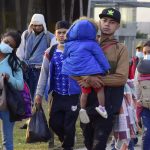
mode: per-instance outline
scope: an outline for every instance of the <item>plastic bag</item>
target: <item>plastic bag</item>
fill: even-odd
[[[18,121],[22,121],[20,120],[25,119],[31,117],[32,113],[31,109],[32,105],[31,103],[32,101],[30,91],[28,86],[26,82],[24,82],[24,89],[21,91],[19,91],[15,89],[6,81],[5,80],[6,88],[6,92],[7,104],[10,116],[10,120],[11,122]]]
[[[46,141],[50,140],[51,136],[50,130],[49,130],[47,122],[43,109],[41,105],[35,105],[34,111],[32,117],[30,118],[26,133],[26,142],[28,143],[43,142],[48,142]]]
[[[17,90],[13,87],[12,86],[9,82],[8,84],[8,81],[5,81],[6,89],[6,96],[7,104],[10,116],[9,121],[10,119],[10,122],[18,121],[22,120],[20,119],[25,113],[25,105],[23,97],[20,91]]]

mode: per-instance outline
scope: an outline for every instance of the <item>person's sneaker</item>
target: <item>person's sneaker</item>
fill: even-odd
[[[89,123],[90,122],[89,115],[88,117],[87,113],[85,109],[80,109],[79,114],[80,121],[85,124]]]
[[[100,105],[99,106],[95,108],[98,113],[104,118],[107,118],[108,116],[107,111],[104,109],[106,108]]]

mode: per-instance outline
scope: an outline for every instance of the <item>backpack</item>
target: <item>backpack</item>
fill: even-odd
[[[145,107],[149,109],[150,109],[150,66],[149,68],[150,64],[150,60],[148,60],[142,59],[144,60],[140,60],[137,66],[137,71],[140,73],[138,79],[139,79],[139,83],[141,91],[141,95],[140,100],[144,108]]]
[[[58,44],[53,45],[50,49],[49,54],[49,60],[51,60],[53,56],[54,52],[57,47]]]
[[[132,79],[134,79],[135,72],[137,65],[139,61],[138,57],[132,57],[129,67],[129,77],[127,78]]]
[[[32,100],[29,87],[28,86],[26,82],[24,80],[24,87],[22,91],[21,90],[21,94],[23,98],[25,106],[25,112],[23,116],[22,115],[20,119],[24,119],[28,118],[32,116]]]
[[[141,90],[141,94],[140,101],[143,107],[150,109],[150,80],[142,80],[140,81],[139,82],[140,88]]]

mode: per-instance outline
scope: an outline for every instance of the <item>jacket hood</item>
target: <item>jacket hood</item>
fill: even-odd
[[[47,29],[45,20],[43,15],[41,14],[34,14],[31,19],[31,21],[28,27],[28,32],[30,33],[32,30],[32,26],[33,24],[38,25],[43,25],[45,35],[47,33]]]
[[[80,20],[78,21],[70,27],[70,28],[67,33],[66,38],[67,36],[67,41],[78,40],[96,40],[96,36],[97,32],[96,27],[95,28],[94,24],[87,20]]]

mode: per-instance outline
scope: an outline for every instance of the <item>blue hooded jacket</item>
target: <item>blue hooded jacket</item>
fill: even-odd
[[[71,26],[71,27],[68,31],[66,37],[67,35],[67,40],[65,44],[64,55],[65,59],[63,63],[62,70],[62,74],[65,74],[71,76],[81,76],[88,75],[101,74],[105,74],[110,68],[110,66],[102,50],[99,45],[96,41],[96,36],[97,32],[95,26],[90,21],[86,20],[80,20]]]

